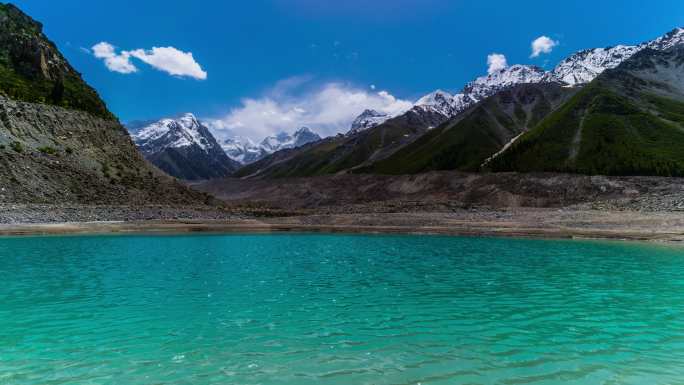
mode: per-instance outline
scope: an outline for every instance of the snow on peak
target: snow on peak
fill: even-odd
[[[467,84],[460,93],[453,95],[441,90],[437,90],[419,99],[414,106],[414,110],[434,112],[438,113],[446,117],[452,117],[480,101],[504,89],[518,84],[529,83],[537,83],[551,80],[549,76],[543,69],[535,66],[519,65],[514,65],[497,70],[488,75],[480,77]]]
[[[200,124],[195,115],[191,113],[183,113],[176,121],[184,127],[185,127],[189,129],[196,129],[198,128]]]
[[[233,137],[223,140],[222,145],[223,149],[230,158],[243,164],[248,164],[256,161],[279,150],[294,148],[322,139],[319,135],[312,131],[309,127],[304,126],[296,130],[292,135],[285,132],[281,132],[264,138],[258,145],[248,138],[242,137]]]
[[[320,140],[322,138],[318,134],[314,133],[309,127],[304,126],[299,129],[292,135],[293,139],[293,147],[299,147],[306,144]]]
[[[388,114],[371,109],[366,109],[358,116],[354,120],[351,125],[350,129],[347,133],[347,135],[351,135],[368,129],[376,126],[383,123],[392,117]]]
[[[422,97],[414,103],[411,111],[420,115],[432,116],[433,121],[445,120],[454,116],[483,100],[505,89],[521,84],[549,83],[553,82],[568,86],[575,86],[589,83],[605,70],[614,68],[639,51],[647,47],[654,49],[667,49],[684,42],[684,28],[677,28],[656,39],[636,46],[618,45],[610,47],[582,50],[561,61],[552,71],[547,71],[537,66],[516,64],[493,70],[487,75],[479,77],[470,82],[458,93],[454,94],[438,89]],[[383,123],[394,116],[375,110],[367,109],[353,120],[347,135],[352,135]],[[267,148],[282,146],[285,140],[271,137],[266,139],[261,145]]]
[[[309,127],[303,126],[302,127],[295,131],[295,132],[293,135],[295,136],[312,133],[312,131]]]
[[[165,118],[160,120],[138,130],[132,137],[137,145],[143,147],[153,147],[155,152],[168,148],[179,148],[194,145],[199,146],[202,150],[207,151],[213,147],[215,143],[207,136],[211,135],[207,129],[206,130],[192,113],[186,113],[175,119]]]
[[[614,68],[640,50],[640,46],[632,46],[618,45],[613,47],[589,49],[580,51],[563,60],[556,66],[552,72],[554,78],[568,85],[573,86],[590,82],[605,70]]]
[[[470,83],[464,88],[463,93],[469,96],[473,99],[479,101],[492,95],[503,89],[519,84],[530,83],[539,83],[548,78],[547,72],[537,66],[521,65],[512,65],[512,66],[500,69],[488,75],[480,77]]]
[[[461,108],[466,96],[462,94],[453,95],[448,92],[438,89],[420,98],[414,105],[414,109],[438,113],[447,117],[453,116],[462,110]]]
[[[670,48],[676,45],[684,43],[684,28],[679,27],[674,29],[666,34],[651,41],[641,44],[640,47],[644,48],[646,47],[657,50],[665,50]]]
[[[283,148],[292,146],[294,143],[293,137],[285,132],[280,132],[275,135],[266,137],[261,141],[260,145],[266,152],[271,153]]]
[[[580,51],[561,61],[553,70],[549,72],[535,66],[523,65],[515,65],[497,70],[488,75],[480,77],[467,84],[460,93],[453,95],[440,90],[435,91],[419,99],[414,106],[414,110],[436,112],[450,118],[478,102],[502,90],[518,84],[531,83],[556,82],[571,86],[586,84],[594,79],[605,70],[615,68],[636,53],[645,48],[660,50],[668,49],[676,45],[684,43],[684,28],[676,28],[663,36],[636,46],[618,45],[610,47],[589,49]]]
[[[221,146],[228,157],[242,164],[249,164],[261,158],[264,154],[261,148],[249,138],[240,136],[229,138],[223,141]]]
[[[269,154],[280,150],[298,147],[311,142],[322,139],[319,135],[313,132],[307,127],[302,127],[297,130],[291,135],[285,132],[281,132],[273,136],[266,137],[260,144],[260,147]]]
[[[571,86],[583,84],[590,82],[600,74],[607,69],[613,69],[636,53],[646,48],[658,50],[666,50],[676,45],[684,43],[684,28],[676,28],[666,34],[653,40],[642,43],[636,46],[624,45],[619,45],[611,47],[589,49],[580,51],[561,61],[552,72],[553,76],[558,80]]]
[[[454,96],[447,92],[440,89],[438,89],[424,96],[417,101],[415,105],[434,105],[442,103],[446,100],[449,100]]]

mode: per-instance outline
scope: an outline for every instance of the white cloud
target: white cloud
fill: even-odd
[[[537,58],[541,53],[547,54],[552,52],[553,48],[559,44],[559,42],[555,41],[550,38],[546,36],[540,36],[531,43],[531,50],[532,52],[530,56],[532,58]]]
[[[130,55],[125,51],[119,54],[117,54],[114,46],[106,42],[100,42],[92,47],[93,54],[96,58],[103,59],[107,68],[111,71],[126,74],[132,73],[137,71],[137,69],[130,61]]]
[[[154,47],[150,50],[137,49],[130,52],[130,55],[148,64],[157,69],[168,73],[175,76],[186,76],[201,80],[207,79],[207,74],[195,60],[191,52],[183,52],[173,47],[168,47]]]
[[[487,59],[488,71],[488,75],[505,68],[508,67],[507,60],[504,54],[493,53],[488,55]]]
[[[327,136],[347,131],[355,117],[368,108],[391,114],[398,114],[412,107],[412,102],[396,98],[385,91],[371,92],[341,83],[328,83],[301,93],[302,77],[281,81],[262,97],[243,99],[241,105],[233,109],[226,116],[216,119],[204,119],[217,137],[221,138],[236,135],[258,140],[282,131],[291,132],[303,126],[309,126],[323,136]]]
[[[157,69],[168,73],[175,76],[186,77],[191,77],[199,80],[203,80],[207,78],[207,74],[195,60],[191,52],[184,52],[172,47],[154,47],[150,50],[138,49],[117,53],[115,48],[112,44],[105,42],[100,42],[92,47],[93,54],[96,58],[103,59],[107,68],[111,71],[127,74],[137,72],[137,67],[131,62],[131,58],[135,58]]]

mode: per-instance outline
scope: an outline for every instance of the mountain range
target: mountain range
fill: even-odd
[[[622,45],[580,51],[566,58],[549,72],[535,66],[513,65],[472,80],[456,94],[438,90],[419,99],[409,110],[395,116],[367,108],[351,123],[348,131],[325,139],[304,126],[291,134],[281,133],[263,139],[259,144],[240,137],[215,139],[210,129],[193,115],[129,124],[127,131],[96,93],[43,33],[41,25],[12,5],[0,4],[0,182],[0,202],[56,202],[141,204],[207,202],[209,196],[191,190],[167,175],[188,181],[227,177],[255,178],[300,177],[341,173],[410,174],[436,170],[459,170],[471,172],[532,172],[543,171],[615,175],[684,175],[684,29],[678,28],[656,39],[633,46]]]
[[[479,77],[465,86],[460,93],[453,95],[443,91],[439,90],[425,96],[418,101],[415,107],[423,110],[430,109],[447,117],[452,117],[478,102],[504,89],[518,84],[533,83],[557,83],[569,86],[579,86],[590,82],[605,70],[614,68],[638,52],[647,48],[658,50],[667,49],[684,42],[684,28],[677,28],[656,39],[634,46],[617,45],[612,47],[583,50],[576,53],[563,60],[552,71],[545,71],[539,67],[524,65],[515,65],[498,70],[486,76]]]
[[[419,99],[409,111],[394,117],[383,116],[374,121],[374,114],[367,111],[356,120],[363,122],[344,135],[325,139],[312,146],[307,146],[282,154],[274,154],[239,170],[235,175],[240,177],[261,178],[288,176],[308,176],[343,172],[412,173],[436,169],[453,169],[476,171],[485,169],[514,170],[519,168],[502,166],[500,155],[518,148],[517,141],[528,138],[541,125],[579,97],[606,72],[620,67],[632,65],[637,58],[676,49],[684,40],[684,29],[677,28],[659,38],[634,46],[618,46],[581,51],[563,60],[550,72],[534,66],[516,65],[504,68],[469,82],[457,95],[437,90]],[[639,173],[667,175],[675,167],[654,167],[639,167]],[[527,169],[546,169],[541,159],[534,160],[529,156]],[[547,169],[592,173],[592,168],[550,167]],[[595,169],[607,173],[624,173],[628,168],[610,167],[599,167]],[[666,74],[660,73],[646,82],[662,82]],[[670,93],[666,98],[668,102],[677,103],[678,97]],[[641,108],[651,109],[640,100],[635,103]],[[622,87],[623,92],[628,92],[629,87]]]
[[[579,86],[590,82],[605,70],[614,68],[637,52],[646,48],[661,50],[667,49],[684,42],[684,28],[677,28],[656,39],[633,46],[619,45],[610,47],[582,50],[561,61],[552,71],[546,71],[536,66],[522,65],[515,65],[498,70],[469,82],[459,93],[453,95],[443,90],[437,90],[422,97],[414,105],[414,111],[428,111],[442,115],[447,119],[454,116],[480,101],[502,90],[517,84],[532,83],[557,83],[570,86]],[[352,133],[359,131],[354,126],[366,129],[382,123],[392,117],[370,110],[365,110],[352,125]],[[380,114],[380,119],[367,119],[373,113]],[[357,121],[364,122],[360,125]]]
[[[238,137],[227,138],[219,143],[207,126],[190,113],[186,113],[176,118],[164,118],[157,121],[140,121],[130,122],[126,126],[133,140],[146,159],[171,176],[185,180],[202,180],[229,176],[244,165],[252,163],[277,151],[294,148],[320,140],[320,136],[307,127],[302,127],[291,134],[283,132],[263,139],[260,143],[256,144],[248,138]]]
[[[549,113],[577,92],[576,88],[564,87],[557,83],[524,83],[505,89],[467,109],[445,123],[428,131],[414,142],[398,150],[389,156],[356,171],[388,174],[415,173],[433,170],[454,169],[465,171],[478,171],[482,163],[514,139],[538,123]]]
[[[259,160],[277,151],[299,147],[306,144],[320,140],[320,136],[307,127],[302,127],[291,134],[281,132],[275,135],[266,137],[258,144],[254,143],[251,139],[242,137],[232,137],[224,140],[222,145],[224,150],[229,157],[243,165],[249,164]]]
[[[507,149],[493,159],[488,166],[495,171],[557,171],[589,174],[648,175],[684,175],[684,46],[680,45],[662,50],[647,48],[641,50],[615,68],[604,72],[561,107],[552,112],[542,122],[526,132]]]
[[[304,126],[291,135],[283,132],[268,137],[257,143],[242,137],[229,137],[219,142],[229,162],[216,151],[213,155],[201,154],[202,144],[192,147],[197,151],[183,156],[193,158],[181,163],[205,169],[198,173],[180,172],[178,166],[169,167],[169,155],[152,155],[162,147],[168,153],[173,145],[161,143],[153,146],[136,140],[146,157],[158,166],[173,175],[183,179],[203,179],[234,175],[241,177],[307,176],[343,172],[412,173],[438,169],[455,169],[467,171],[478,171],[568,99],[607,70],[614,69],[641,51],[650,50],[666,50],[676,46],[684,40],[684,30],[678,28],[661,37],[635,46],[622,45],[580,51],[563,60],[549,72],[535,66],[513,65],[477,78],[465,85],[459,93],[453,94],[439,89],[420,98],[411,109],[398,116],[393,116],[368,108],[354,120],[346,134],[323,139]],[[209,131],[205,130],[208,142],[215,142]]]

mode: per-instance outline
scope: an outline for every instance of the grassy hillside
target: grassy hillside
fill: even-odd
[[[56,105],[67,108],[81,110],[106,119],[115,119],[98,96],[97,92],[85,83],[78,72],[73,69],[50,40],[42,32],[42,25],[35,21],[11,4],[0,4],[0,94],[15,100]]]
[[[431,130],[412,143],[402,148],[387,158],[360,169],[361,172],[392,174],[416,173],[432,170],[448,170],[477,171],[485,160],[498,151],[513,138],[534,125],[575,92],[575,90],[552,84],[525,84],[503,91],[462,113],[455,119]]]
[[[684,174],[684,86],[671,79],[673,72],[680,71],[684,56],[681,47],[667,52],[644,51],[614,70],[606,72],[522,137],[508,150],[491,162],[490,167],[496,171],[554,171],[612,175],[649,175],[680,176]]]

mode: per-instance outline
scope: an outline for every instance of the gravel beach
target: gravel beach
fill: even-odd
[[[414,176],[369,176],[343,175],[327,177],[267,181],[227,179],[193,184],[193,188],[214,195],[223,202],[218,205],[105,205],[0,203],[0,234],[146,232],[174,232],[197,231],[230,232],[309,231],[381,233],[419,233],[550,237],[562,238],[576,237],[668,241],[684,240],[684,179],[649,177],[598,177],[558,174],[505,174],[487,175],[446,172],[436,172]]]

